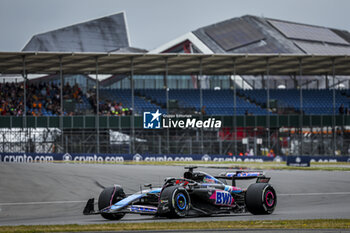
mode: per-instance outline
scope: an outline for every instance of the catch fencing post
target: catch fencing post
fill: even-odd
[[[200,118],[202,122],[203,120],[203,110],[202,112],[203,106],[203,100],[202,83],[202,58],[199,59],[200,63],[199,77],[200,99]],[[204,154],[204,148],[203,135],[204,131],[203,133],[203,127],[201,127],[201,145],[200,143],[201,147],[201,154]]]
[[[134,114],[135,110],[134,105],[134,61],[133,57],[130,58],[131,66],[131,75],[130,79],[131,85],[131,93],[132,103],[131,125],[131,135],[130,139],[131,147],[131,152],[132,154],[135,153],[135,135],[134,118]]]
[[[237,152],[237,109],[236,94],[237,96],[236,89],[236,61],[237,60],[233,59],[233,72],[234,90],[234,150],[235,156],[238,155]]]
[[[95,59],[96,67],[96,104],[97,102],[96,111],[96,123],[97,135],[96,140],[97,146],[96,153],[99,154],[100,152],[100,136],[99,119],[99,89],[98,70],[98,59],[97,55]]]
[[[335,157],[336,153],[336,96],[335,87],[336,89],[335,82],[335,58],[332,58],[332,69],[333,87],[333,114],[332,118],[333,136],[333,154]],[[346,112],[345,114],[347,114]]]
[[[300,90],[300,113],[299,117],[300,131],[300,155],[303,155],[303,97],[302,86],[303,88],[302,81],[302,58],[299,58],[299,70],[300,82],[299,86]]]
[[[169,114],[169,89],[167,83],[168,85],[168,59],[166,56],[165,61],[165,73],[164,82],[166,94],[166,106],[167,114]],[[167,130],[167,153],[170,153],[170,132],[168,127]]]
[[[270,79],[269,70],[269,58],[267,58],[266,61],[266,76],[267,94],[267,111],[266,124],[267,130],[268,148],[268,154],[271,149],[270,132],[270,110],[269,112],[270,106],[270,87],[269,83]]]

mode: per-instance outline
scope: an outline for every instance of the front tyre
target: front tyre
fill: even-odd
[[[161,193],[160,199],[160,203],[166,203],[166,207],[164,208],[168,211],[161,213],[160,212],[160,216],[165,216],[169,218],[177,218],[184,217],[187,215],[190,208],[190,197],[188,193],[184,188],[177,186],[171,186],[163,189]],[[163,210],[163,207],[159,208]]]
[[[120,186],[116,186],[112,187],[108,187],[103,190],[100,195],[98,201],[98,206],[99,210],[101,210],[125,198],[126,196],[123,190]],[[124,217],[125,213],[112,213],[114,214],[106,213],[102,213],[101,216],[106,219],[109,220],[119,220]]]
[[[246,206],[249,212],[256,215],[269,214],[273,213],[277,203],[277,197],[276,192],[273,187],[269,184],[265,183],[254,183],[256,184],[251,184],[248,188],[246,192],[245,197]]]

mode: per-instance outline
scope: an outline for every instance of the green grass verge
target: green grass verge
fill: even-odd
[[[72,163],[95,164],[113,164],[136,165],[151,165],[174,166],[199,165],[205,167],[215,167],[225,169],[231,168],[234,169],[247,169],[270,170],[307,170],[314,171],[312,170],[331,171],[350,171],[350,163],[321,163],[317,162],[311,163],[311,167],[298,167],[286,166],[285,162],[232,162],[225,161],[221,162],[217,162],[209,161],[211,162],[199,161],[141,161],[137,162],[133,161],[115,162],[105,162],[101,163],[95,162],[83,162],[71,161],[65,162],[59,161],[55,161],[55,163]]]
[[[248,221],[233,221],[191,222],[160,222],[138,223],[124,223],[102,224],[80,225],[76,224],[72,225],[44,225],[22,226],[0,226],[0,232],[12,233],[13,232],[20,233],[49,232],[71,232],[94,231],[133,231],[162,230],[169,230],[210,229],[350,229],[350,219],[316,219],[314,220],[270,220]]]

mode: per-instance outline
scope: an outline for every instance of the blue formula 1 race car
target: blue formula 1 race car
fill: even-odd
[[[150,185],[144,185],[148,188],[127,196],[120,185],[105,188],[101,193],[98,200],[98,211],[94,211],[94,199],[89,199],[83,212],[84,215],[100,214],[104,218],[110,220],[120,220],[125,214],[134,213],[132,214],[152,215],[161,217],[176,218],[191,216],[207,216],[219,214],[240,213],[249,212],[253,214],[271,214],[275,209],[277,202],[277,197],[275,189],[269,183],[270,178],[265,176],[263,172],[259,171],[244,171],[224,172],[216,176],[212,176],[204,172],[198,171],[194,171],[195,167],[185,167],[186,170],[182,178],[166,178],[164,185],[160,188],[154,188]],[[256,179],[256,183],[252,184],[246,189],[236,187],[236,180],[244,180],[246,179]],[[226,181],[232,181],[229,186]]]

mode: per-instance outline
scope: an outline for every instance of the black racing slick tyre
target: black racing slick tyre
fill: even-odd
[[[165,201],[168,203],[168,207],[169,209],[167,213],[162,215],[170,218],[179,218],[184,217],[187,215],[190,208],[190,197],[188,193],[183,187],[175,186],[171,186],[163,189],[161,193],[160,199],[161,201]]]
[[[103,190],[100,195],[98,201],[98,209],[101,210],[125,198],[126,196],[123,190],[120,186],[115,186],[113,187],[108,187]],[[109,220],[119,220],[124,217],[125,214],[123,213],[112,214],[106,213],[102,213],[101,216],[106,219]]]
[[[277,197],[276,192],[273,187],[269,184],[265,183],[254,183],[249,186],[246,192],[245,197],[245,201],[247,209],[249,212],[255,215],[272,214],[276,206],[277,202]]]

